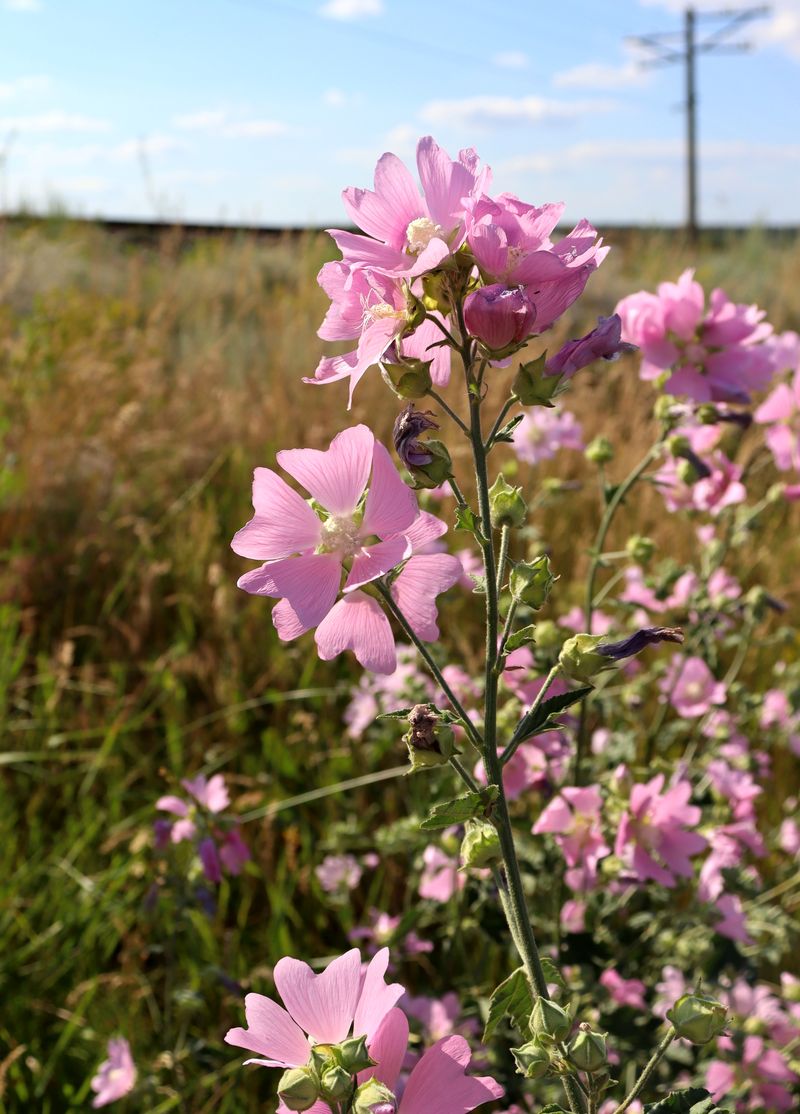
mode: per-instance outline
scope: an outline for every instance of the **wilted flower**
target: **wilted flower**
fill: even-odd
[[[622,353],[636,350],[636,345],[621,340],[621,319],[617,313],[609,317],[599,317],[597,327],[583,337],[569,341],[546,361],[545,367],[548,374],[559,374],[569,379],[577,371],[600,359],[611,361],[617,359]]]
[[[393,429],[393,440],[395,449],[402,463],[409,468],[416,467],[430,463],[432,455],[425,447],[425,443],[419,441],[420,434],[431,429],[439,429],[438,423],[433,420],[431,411],[417,411],[411,402],[396,418]]]

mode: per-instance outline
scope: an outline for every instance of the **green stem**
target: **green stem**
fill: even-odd
[[[456,500],[457,505],[464,507],[468,506],[467,502],[463,494],[454,477],[450,476],[447,481],[451,489]]]
[[[497,563],[496,588],[498,597],[502,589],[503,582],[508,555],[510,539],[510,526],[504,525],[501,531],[501,535],[500,550]]]
[[[656,1050],[637,1081],[622,1103],[614,1110],[612,1114],[623,1114],[632,1104],[644,1090],[649,1080],[677,1034],[674,1027],[671,1025],[665,1036],[659,1044]]]
[[[485,449],[488,454],[493,446],[495,437],[501,428],[504,420],[509,411],[517,402],[516,398],[511,397],[504,405],[498,415],[494,423],[490,433],[485,443]]]
[[[512,600],[506,618],[500,641],[498,652],[498,667],[502,673],[502,660],[504,656],[505,648],[506,644],[511,633],[514,621],[519,604],[518,600]]]
[[[560,671],[560,664],[557,662],[551,669],[547,676],[541,688],[537,694],[529,710],[525,713],[525,717],[532,716],[542,703],[548,690]],[[512,757],[518,747],[524,739],[515,732],[508,746],[506,747],[502,756],[502,765],[505,765]]]
[[[461,721],[464,728],[471,741],[481,751],[483,747],[483,740],[463,706],[444,677],[441,671],[425,645],[418,637],[403,614],[397,606],[387,586],[382,581],[375,581],[374,584],[390,611],[420,654],[429,670]]]
[[[435,390],[429,389],[427,393],[448,415],[459,427],[465,435],[469,436],[469,431],[467,426],[461,418]]]

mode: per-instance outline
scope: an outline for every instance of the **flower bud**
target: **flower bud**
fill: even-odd
[[[566,385],[561,376],[548,374],[545,369],[546,355],[543,354],[535,360],[521,365],[512,384],[512,394],[522,405],[529,406],[538,405],[548,407],[554,407],[554,399],[566,390]]]
[[[654,407],[654,418],[668,428],[672,428],[682,417],[682,412],[679,406],[676,397],[666,394],[662,394],[657,397]]]
[[[425,451],[430,457],[430,461],[420,465],[409,464],[408,468],[416,487],[432,489],[438,487],[452,476],[452,463],[449,451],[443,443],[437,440],[427,440],[425,444]]]
[[[454,730],[447,724],[442,722],[435,706],[431,704],[420,704],[413,707],[408,717],[409,729],[404,738],[408,748],[412,771],[445,764],[457,753]]]
[[[305,1111],[309,1109],[318,1101],[320,1093],[319,1082],[316,1072],[310,1067],[296,1067],[284,1072],[278,1084],[278,1094],[283,1104],[291,1111]]]
[[[678,1036],[697,1044],[706,1044],[719,1035],[725,1028],[727,1017],[726,1008],[717,1000],[697,994],[686,994],[679,998],[666,1015],[674,1027]]]
[[[500,841],[498,831],[490,821],[481,819],[468,820],[465,826],[465,835],[461,845],[461,859],[464,867],[482,867],[488,865],[501,857]]]
[[[353,1114],[395,1114],[397,1107],[395,1096],[386,1085],[373,1078],[359,1085],[355,1093],[351,1109]]]
[[[566,377],[570,377],[577,371],[600,359],[612,361],[618,358],[622,353],[635,351],[637,346],[621,340],[621,318],[616,313],[609,317],[599,317],[597,327],[585,336],[568,342],[556,353],[547,360],[546,368],[549,374],[562,374]]]
[[[353,1086],[352,1076],[344,1067],[338,1064],[332,1064],[321,1073],[320,1080],[320,1087],[321,1095],[324,1099],[342,1103],[350,1097]]]
[[[425,361],[413,358],[406,358],[401,362],[396,363],[384,362],[380,365],[384,380],[399,398],[406,400],[415,400],[424,396],[430,389],[432,385],[430,370],[431,361]]]
[[[500,283],[482,287],[468,295],[464,301],[464,321],[469,335],[481,341],[489,352],[508,355],[531,335],[536,314],[535,307],[522,287],[507,288]]]
[[[408,468],[423,466],[431,463],[433,457],[427,450],[427,444],[419,440],[420,434],[431,429],[439,429],[438,423],[433,420],[431,411],[417,411],[411,402],[396,417],[393,428],[393,439],[395,450],[402,463]]]
[[[369,1054],[366,1043],[367,1037],[362,1035],[344,1040],[338,1045],[342,1067],[352,1075],[376,1065],[374,1061]]]
[[[596,651],[601,641],[601,637],[587,634],[577,634],[567,639],[562,646],[558,660],[562,671],[568,678],[590,684],[595,676],[613,667],[613,662]]]
[[[582,1023],[577,1034],[568,1047],[568,1055],[572,1064],[580,1070],[592,1073],[605,1069],[607,1063],[606,1035],[594,1032],[588,1024]]]
[[[503,526],[518,527],[525,521],[527,506],[519,487],[513,487],[506,482],[501,472],[489,490],[490,506],[490,517],[492,526],[499,529]]]
[[[655,543],[651,538],[640,535],[633,535],[628,540],[626,544],[626,551],[633,561],[639,564],[645,564],[652,558],[655,552]]]
[[[539,997],[534,1006],[530,1019],[530,1027],[534,1034],[544,1041],[559,1042],[565,1040],[569,1034],[573,1023],[568,1012],[552,1000]]]
[[[539,610],[546,602],[556,578],[552,575],[549,558],[546,554],[541,554],[529,562],[518,562],[513,568],[509,577],[509,589],[513,600],[523,603],[535,610]]]
[[[519,1048],[511,1048],[512,1053],[517,1064],[517,1071],[527,1079],[535,1079],[544,1076],[549,1069],[551,1061],[550,1053],[535,1039],[528,1042]]]
[[[607,464],[614,460],[614,450],[610,441],[605,436],[598,436],[592,440],[585,450],[584,455],[588,461],[598,464]]]
[[[564,631],[552,619],[537,621],[535,627],[535,641],[540,650],[546,653],[560,647],[563,643],[564,639]]]
[[[684,485],[691,486],[697,482],[700,476],[693,462],[687,459],[680,459],[676,466],[676,476]]]
[[[687,453],[691,451],[691,445],[688,438],[684,435],[678,434],[673,434],[666,440],[666,448],[671,455],[677,457],[684,457]]]

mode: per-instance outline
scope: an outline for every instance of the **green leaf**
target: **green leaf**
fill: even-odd
[[[455,512],[455,530],[465,530],[472,533],[480,544],[484,544],[487,540],[482,532],[481,527],[480,519],[467,505],[457,505]]]
[[[697,1087],[691,1087],[682,1091],[671,1092],[667,1097],[653,1104],[645,1105],[645,1114],[730,1114],[716,1106],[713,1099],[705,1088]]]
[[[420,825],[421,829],[427,831],[443,829],[452,825],[463,823],[467,820],[479,815],[487,815],[499,793],[498,786],[494,785],[489,785],[478,791],[470,792],[453,800],[441,803],[434,806],[429,815]]]
[[[519,967],[495,989],[491,996],[487,1020],[483,1035],[483,1044],[488,1042],[505,1016],[509,1016],[525,1040],[530,1039],[529,1018],[533,1008],[533,997],[528,979],[523,967]]]
[[[535,643],[534,633],[535,629],[535,625],[529,625],[513,633],[508,639],[505,645],[504,652],[509,653],[523,646]]]
[[[485,574],[473,573],[469,573],[469,578],[473,583],[474,586],[472,590],[474,594],[486,594],[486,588],[487,582]]]
[[[376,717],[376,721],[389,720],[395,720],[406,719],[412,710],[413,708],[409,707],[389,712],[381,713]]]
[[[584,686],[567,693],[544,700],[532,715],[528,713],[523,717],[514,733],[514,741],[522,741],[555,726],[554,717],[582,699],[592,691],[592,686]]]
[[[552,960],[546,957],[540,957],[541,964],[547,983],[553,983],[566,990],[567,988],[563,976]]]
[[[539,1111],[539,1114],[566,1114],[562,1107],[555,1104],[549,1103]]]
[[[498,432],[492,440],[492,445],[501,442],[509,443],[513,442],[513,432],[526,415],[522,414],[518,414],[507,422]]]

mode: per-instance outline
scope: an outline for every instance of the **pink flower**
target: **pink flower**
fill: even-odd
[[[421,898],[445,903],[466,884],[466,875],[458,869],[458,858],[452,858],[435,845],[428,845],[423,852],[424,868],[420,877],[418,891]]]
[[[773,455],[776,467],[781,471],[792,470],[800,473],[800,367],[794,375],[791,385],[786,383],[779,384],[755,412],[754,417],[755,421],[767,425],[765,440]]]
[[[386,451],[365,425],[358,425],[336,436],[328,450],[296,449],[278,453],[279,464],[308,491],[323,512],[324,518],[273,470],[256,468],[253,486],[254,518],[233,537],[232,547],[239,555],[266,562],[260,568],[241,576],[237,584],[250,593],[279,598],[271,617],[281,639],[287,642],[315,627],[319,656],[327,661],[349,648],[364,667],[376,673],[391,674],[396,667],[396,651],[390,623],[377,601],[359,589],[400,566],[415,550],[446,530],[445,524],[429,515],[419,516],[415,495],[403,482]],[[438,638],[435,597],[457,580],[461,569],[456,559],[446,554],[431,554],[410,560],[392,584],[392,593],[420,639]],[[349,566],[342,599],[338,599],[345,561]],[[366,490],[363,514],[359,506]]]
[[[755,1111],[768,1110],[777,1114],[786,1114],[796,1107],[791,1091],[798,1078],[778,1051],[767,1046],[762,1038],[750,1035],[745,1037],[741,1057],[735,1064],[717,1059],[711,1061],[706,1068],[706,1085],[714,1100],[721,1101],[733,1092],[744,1094],[743,1099],[737,1103],[737,1111]]]
[[[746,489],[741,480],[742,470],[725,456],[721,451],[716,451],[704,459],[707,474],[691,483],[687,483],[681,478],[679,464],[674,458],[670,458],[653,476],[654,483],[660,488],[669,511],[690,510],[705,512],[717,517],[726,507],[743,503],[747,497]]]
[[[724,894],[718,898],[715,904],[721,919],[714,924],[714,932],[750,947],[754,942],[748,933],[745,914],[739,897],[731,894]]]
[[[553,833],[569,868],[564,876],[568,886],[575,892],[585,892],[594,888],[597,883],[597,866],[600,860],[612,851],[603,838],[601,823],[602,801],[599,785],[582,788],[566,787],[549,803],[535,823],[532,830],[534,834]]]
[[[796,855],[800,854],[800,824],[791,818],[787,818],[782,821],[779,831],[778,841],[781,848],[786,854],[792,855]]]
[[[341,855],[327,855],[317,867],[315,872],[321,886],[326,892],[333,893],[342,890],[352,890],[359,884],[362,873],[361,867],[355,857],[349,854]]]
[[[351,1036],[366,1036],[368,1048],[405,989],[399,984],[385,984],[384,977],[389,961],[388,949],[379,950],[363,972],[360,952],[354,948],[331,962],[319,976],[305,963],[285,956],[274,968],[275,985],[286,1009],[263,995],[251,993],[245,997],[246,1028],[234,1027],[224,1036],[227,1043],[256,1053],[256,1057],[244,1062],[272,1067],[300,1067],[309,1061],[312,1043],[338,1043]]]
[[[558,625],[570,630],[580,633],[585,633],[585,616],[582,608],[576,605],[558,619]],[[600,610],[595,610],[592,616],[591,629],[588,633],[595,635],[605,635],[615,627],[615,620]]]
[[[522,287],[506,287],[501,284],[492,284],[480,288],[467,295],[463,308],[465,324],[469,335],[479,340],[491,351],[499,351],[523,342],[532,334],[536,314],[534,307]]]
[[[657,294],[641,291],[625,298],[615,307],[622,319],[622,337],[642,348],[643,359],[640,374],[643,379],[655,379],[670,371],[663,388],[669,393],[686,395],[698,402],[749,402],[751,393],[766,386],[775,369],[776,354],[767,342],[772,332],[771,326],[763,322],[764,313],[756,307],[733,304],[719,288],[712,291],[707,311],[703,289],[694,279],[692,270],[686,270],[675,283],[666,282],[659,285]]]
[[[512,447],[519,458],[524,462],[534,465],[554,457],[557,452],[563,449],[581,450],[584,446],[581,425],[571,412],[557,407],[550,408],[538,407],[531,410],[526,410],[522,420],[514,431]]]
[[[653,1005],[653,1011],[655,1015],[664,1018],[667,1012],[679,998],[688,992],[689,986],[683,972],[674,966],[668,965],[662,969],[661,981],[656,986],[657,997]]]
[[[614,968],[604,971],[600,977],[599,982],[608,992],[612,1000],[618,1005],[631,1007],[635,1009],[645,1011],[647,1007],[644,997],[646,989],[645,984],[639,979],[624,979]]]
[[[370,924],[350,930],[348,937],[352,942],[363,941],[367,954],[372,956],[381,946],[392,945],[395,953],[399,952],[407,957],[433,952],[433,944],[421,938],[412,930],[398,936],[401,920],[400,916],[391,916],[374,908],[367,911]]]
[[[560,923],[564,932],[569,933],[580,933],[585,931],[585,920],[586,906],[584,902],[572,899],[567,899],[562,906],[560,916]]]
[[[100,1108],[120,1099],[132,1091],[135,1085],[137,1074],[128,1041],[124,1038],[113,1038],[108,1042],[107,1049],[108,1059],[100,1064],[97,1073],[92,1079],[90,1085],[92,1090],[96,1092],[92,1102],[92,1108]]]
[[[336,230],[329,231],[347,263],[361,267],[368,266],[389,275],[405,278],[420,276],[438,266],[464,242],[466,214],[482,191],[489,186],[491,174],[488,168],[479,169],[479,158],[473,149],[461,150],[458,160],[452,160],[431,136],[420,138],[417,148],[417,165],[422,187],[422,197],[410,172],[394,154],[386,153],[379,159],[375,170],[374,191],[352,187],[343,192],[344,205],[352,220],[367,236]]]
[[[545,367],[548,374],[559,374],[569,379],[577,371],[600,359],[607,361],[614,361],[624,352],[634,351],[635,345],[621,341],[621,318],[615,314],[610,317],[599,317],[597,327],[583,337],[569,341],[557,352],[547,359]]]
[[[181,784],[194,800],[188,801],[175,795],[162,796],[156,803],[157,808],[171,813],[179,818],[172,823],[159,818],[154,824],[156,848],[163,849],[171,842],[176,844],[186,840],[197,842],[196,848],[206,878],[217,885],[221,882],[223,869],[232,875],[238,875],[250,857],[250,851],[235,827],[224,828],[219,822],[211,824],[210,816],[219,814],[231,803],[223,775],[217,774],[208,779],[204,775],[182,780]],[[237,820],[229,818],[224,824],[237,824]]]
[[[201,774],[192,779],[183,779],[181,783],[183,787],[201,807],[211,813],[218,813],[227,808],[230,802],[228,791],[223,776],[217,773],[208,780]],[[175,795],[165,795],[156,801],[156,808],[180,817],[178,821],[171,824],[171,840],[175,843],[194,838],[197,828],[193,818],[195,807],[189,802]]]
[[[234,827],[225,832],[221,842],[218,846],[218,853],[221,864],[228,873],[234,876],[240,874],[244,866],[251,858],[250,850],[242,838],[238,829]]]
[[[697,718],[709,712],[714,705],[723,705],[726,699],[726,690],[723,682],[717,682],[706,663],[699,657],[684,658],[677,653],[672,659],[667,671],[660,683],[661,692],[668,699],[680,716],[687,718]]]
[[[460,1022],[461,1004],[456,993],[448,992],[440,999],[424,996],[414,997],[406,995],[401,1001],[401,1005],[405,1012],[420,1022],[423,1028],[426,1039],[436,1041],[451,1035],[458,1027],[464,1036],[476,1036],[478,1031],[477,1021],[470,1019]]]
[[[691,785],[683,780],[663,791],[665,777],[661,773],[646,783],[634,784],[631,789],[629,808],[621,818],[615,845],[615,853],[635,878],[643,882],[651,879],[671,889],[676,883],[676,876],[691,877],[693,870],[690,858],[704,849],[707,844],[703,836],[684,829],[698,824],[701,816],[700,808],[688,804],[691,794]]]
[[[535,329],[538,334],[551,326],[582,293],[590,274],[599,266],[609,249],[602,247],[595,230],[586,220],[580,221],[570,234],[554,244],[550,238],[563,212],[563,204],[550,204],[536,208],[509,194],[502,194],[496,198],[482,197],[474,206],[468,218],[468,242],[482,274],[491,281],[510,286],[523,286],[536,311]]]

